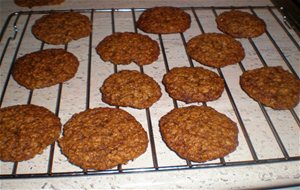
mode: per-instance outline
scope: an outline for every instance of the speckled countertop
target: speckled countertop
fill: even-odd
[[[120,174],[68,177],[58,177],[15,179],[4,179],[0,181],[0,189],[107,189],[114,188],[131,189],[135,188],[142,189],[167,189],[171,188],[196,189],[222,189],[259,188],[292,185],[299,183],[300,177],[300,161],[294,161],[266,164],[256,164],[240,166],[235,166],[200,168],[168,171],[160,171]],[[275,138],[270,125],[275,128],[289,157],[300,157],[300,129],[294,118],[293,113],[299,118],[300,108],[299,104],[293,111],[275,111],[269,108],[262,108],[245,94],[239,86],[239,77],[242,73],[241,65],[233,65],[223,68],[219,71],[208,68],[220,74],[225,78],[228,88],[218,100],[207,104],[224,113],[239,125],[239,146],[236,151],[224,158],[226,163],[230,163],[253,160],[253,154],[246,143],[250,139],[258,160],[284,158],[284,154]],[[74,78],[62,85],[59,114],[62,124],[66,122],[72,114],[84,110],[87,106],[86,94],[90,94],[88,107],[109,106],[101,101],[101,96],[99,89],[104,79],[114,72],[113,64],[103,62],[94,50],[99,41],[112,32],[111,12],[94,13],[92,44],[88,37],[68,44],[67,49],[78,57],[80,64],[78,72]],[[184,42],[201,32],[195,18],[197,16],[205,32],[219,32],[214,21],[215,15],[211,9],[186,9],[192,17],[192,27],[182,35],[176,34],[159,36],[150,34],[149,36],[158,41],[162,49],[164,45],[165,55],[161,52],[158,60],[153,64],[144,66],[145,73],[153,77],[161,86],[163,94],[160,100],[150,108],[153,139],[155,143],[157,162],[160,167],[179,166],[185,166],[187,163],[166,147],[161,138],[158,128],[158,119],[174,107],[173,102],[164,90],[161,80],[166,71],[166,63],[170,69],[176,66],[189,66],[191,63],[185,53]],[[239,39],[246,51],[246,57],[241,64],[246,70],[261,67],[264,61],[268,66],[280,65],[289,70],[286,62],[290,63],[291,67],[299,76],[300,66],[299,38],[295,32],[284,26],[294,40],[292,41],[274,18],[282,19],[278,11],[274,9],[270,10],[266,9],[254,9],[255,13],[266,21],[269,33],[252,40],[244,39]],[[32,10],[39,10],[91,8],[143,8],[164,5],[187,7],[214,6],[272,6],[271,1],[251,0],[230,1],[220,0],[207,1],[197,0],[182,1],[176,0],[153,1],[145,0],[135,1],[113,0],[67,0],[62,5],[37,8]],[[0,89],[2,94],[6,78],[15,53],[17,57],[41,49],[41,43],[31,34],[30,29],[34,21],[42,15],[33,14],[30,18],[18,51],[16,51],[27,16],[21,16],[18,22],[18,33],[15,40],[11,40],[0,67]],[[19,104],[26,104],[31,95],[31,103],[41,105],[55,112],[57,104],[58,86],[33,91],[30,95],[28,90],[18,85],[14,80],[9,79],[1,107]],[[43,173],[47,171],[49,148],[43,153],[30,160],[18,164],[17,174]],[[60,152],[59,148],[55,144],[52,172],[82,171],[77,167],[70,164]],[[114,13],[115,31],[134,31],[132,12],[116,12]],[[145,154],[124,166],[123,169],[153,167],[150,144]],[[12,0],[0,0],[0,11],[1,27],[10,13],[21,10],[28,11],[13,4]],[[123,108],[134,115],[147,131],[149,124],[144,110]],[[11,174],[14,164],[0,162],[0,174]],[[8,38],[13,36],[13,26],[9,25],[0,45],[1,53]],[[134,64],[123,66],[118,66],[118,70],[126,69],[139,70],[140,68]],[[90,88],[86,88],[89,63],[91,67]],[[229,97],[232,96],[239,114],[237,115]],[[266,112],[272,123],[268,122],[262,109]],[[45,44],[42,49],[57,47]],[[213,165],[221,160],[215,160],[207,163]],[[179,107],[187,105],[181,102],[177,102]],[[248,139],[243,131],[244,126],[247,130]],[[194,66],[200,66],[198,62],[193,61]],[[135,11],[136,19],[141,12]],[[91,56],[87,55],[91,46]],[[217,14],[224,10],[216,9]],[[284,58],[280,55],[280,51],[284,54]],[[275,41],[275,47],[270,37]],[[276,50],[276,44],[281,51]]]

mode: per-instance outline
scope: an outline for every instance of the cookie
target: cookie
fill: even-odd
[[[17,59],[15,63],[12,71],[12,75],[15,80],[21,85],[29,89],[34,89],[47,87],[61,83],[73,78],[77,71],[79,64],[78,60],[72,53],[68,52],[63,49],[48,49],[27,54]]]
[[[145,65],[150,64],[157,60],[159,55],[160,50],[158,44],[155,40],[152,40],[149,36],[136,33],[129,32],[119,33],[120,32],[112,34],[106,37],[97,45],[96,50],[99,55],[104,62],[109,61],[113,63],[113,64],[117,64],[126,65],[134,62],[139,65]]]
[[[170,149],[176,152],[181,157],[188,160],[196,162],[203,162],[223,157],[234,151],[238,145],[238,132],[237,125],[229,118],[225,115],[216,111],[213,108],[205,106],[191,106],[189,107],[175,108],[160,119],[159,124],[161,134],[164,141]]]
[[[149,108],[152,104],[159,100],[159,98],[162,96],[160,87],[154,79],[145,74],[143,74],[137,71],[123,70],[108,77],[104,82],[100,90],[102,94],[102,100],[107,103],[111,105],[120,106],[127,106],[141,109],[145,108]]]
[[[228,65],[235,64],[239,62],[244,59],[245,53],[241,43],[228,35],[215,33],[205,33],[207,34],[202,34],[194,37],[188,41],[187,46],[187,52],[189,56],[193,59],[201,63],[201,64],[217,68],[220,68]]]
[[[15,162],[28,160],[32,158],[38,154],[41,154],[46,147],[58,139],[61,131],[61,126],[60,119],[54,114],[46,108],[34,105],[18,105],[14,106],[6,107],[0,109],[0,160],[4,161]]]
[[[89,36],[92,30],[92,25],[88,17],[79,13],[75,12],[54,12],[43,16],[37,20],[32,27],[32,32],[36,38],[46,43],[55,45],[62,44],[67,44],[68,42]]]
[[[172,98],[188,103],[197,102],[205,102],[215,100],[219,98],[224,90],[224,80],[215,73],[209,70],[199,67],[193,67],[195,68],[187,67],[182,67],[178,68],[174,68],[165,74],[162,81],[166,88],[166,90]]]
[[[288,109],[295,107],[299,103],[300,89],[300,80],[296,78],[293,74],[285,70],[280,66],[274,67],[266,67],[249,70],[243,73],[240,77],[240,84],[242,88],[250,97],[259,102],[267,106],[277,110]]]
[[[138,121],[131,115],[127,112],[123,110],[115,108],[92,108],[74,115],[72,117],[64,126],[63,137],[58,141],[64,156],[65,154],[70,162],[84,169],[89,169],[104,170],[112,168],[120,164],[125,164],[129,161],[135,159],[146,151],[148,144],[148,139],[147,134]]]
[[[137,27],[145,32],[149,33],[162,34],[178,33],[186,31],[190,26],[191,22],[190,15],[182,10],[182,9],[175,7],[153,7],[155,8],[150,8],[144,11],[140,16],[137,22]]]
[[[249,13],[236,10],[231,10],[233,11],[226,11],[217,16],[216,20],[218,29],[225,33],[237,38],[252,38],[257,37],[263,34],[266,30],[266,25],[264,21],[258,17]]]
[[[23,7],[27,7],[31,8],[35,6],[41,6],[52,5],[56,5],[60,4],[65,1],[63,0],[14,0],[15,4],[17,4],[19,6]]]

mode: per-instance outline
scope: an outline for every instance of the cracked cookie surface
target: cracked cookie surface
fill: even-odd
[[[166,88],[166,90],[172,98],[188,103],[197,102],[205,102],[215,100],[219,98],[224,90],[224,80],[215,73],[209,70],[199,67],[193,67],[195,68],[187,67],[179,67],[171,69],[168,73],[164,74],[163,81],[162,81]]]
[[[211,66],[211,67],[220,68],[228,65],[235,64],[244,59],[245,53],[241,43],[230,36],[225,34],[213,33],[205,33],[207,34],[202,34],[194,37],[189,40],[187,44],[187,51],[191,58],[204,65]]]
[[[46,108],[34,105],[18,105],[14,106],[6,107],[0,109],[0,160],[13,162],[29,160],[38,154],[41,154],[47,147],[58,139],[61,131],[61,123],[59,118],[53,113]]]
[[[240,77],[240,83],[242,88],[250,97],[259,102],[274,109],[289,109],[295,107],[299,103],[300,89],[300,81],[291,73],[285,70],[280,66],[275,67],[266,67],[245,71]]]
[[[182,9],[175,7],[153,7],[155,8],[150,8],[144,11],[140,16],[137,22],[137,27],[145,32],[149,33],[162,34],[178,33],[186,31],[190,26],[191,22],[190,15],[182,10]]]
[[[138,65],[145,65],[150,64],[157,60],[159,55],[160,51],[158,44],[155,40],[152,40],[149,36],[131,32],[124,32],[122,33],[118,32],[104,38],[97,46],[96,49],[97,52],[100,56],[103,61],[109,61],[114,64],[118,64],[125,65],[132,63],[130,62],[134,62]]]
[[[225,33],[237,38],[250,38],[257,37],[263,34],[266,30],[266,25],[264,21],[258,17],[249,13],[241,11],[235,10],[231,10],[233,11],[226,11],[217,16],[216,20],[218,29]]]
[[[159,122],[160,131],[163,139],[169,148],[177,153],[182,158],[197,162],[204,162],[223,157],[234,151],[238,145],[238,129],[236,123],[234,122],[224,114],[218,112],[212,108],[207,106],[188,106],[190,107],[175,108],[161,118]]]
[[[142,127],[140,123],[131,115],[127,112],[123,110],[115,108],[93,108],[73,115],[71,119],[64,125],[63,137],[58,141],[64,156],[65,154],[70,162],[84,169],[89,169],[104,170],[112,168],[120,164],[125,164],[129,161],[135,159],[146,151],[148,144],[148,139],[146,131]]]
[[[12,71],[12,75],[17,82],[28,89],[34,89],[47,87],[61,83],[73,78],[77,71],[79,64],[78,60],[75,55],[62,49],[47,49],[27,54],[17,59],[15,63]]]
[[[92,30],[92,25],[88,17],[79,13],[75,12],[54,12],[43,16],[37,20],[32,27],[32,32],[36,38],[40,40],[49,44],[59,45],[60,44],[67,44],[68,42],[89,36]]]
[[[108,77],[104,82],[100,90],[102,93],[102,100],[107,103],[111,105],[120,106],[127,106],[141,109],[149,107],[157,101],[158,101],[161,96],[161,90],[159,86],[155,80],[149,76],[141,73],[137,71],[123,70]]]

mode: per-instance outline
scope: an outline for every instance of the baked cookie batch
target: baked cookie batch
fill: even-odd
[[[140,109],[149,108],[160,99],[162,94],[159,84],[151,77],[138,71],[122,70],[111,75],[105,80],[100,88],[102,101],[117,108],[99,108],[89,109],[73,115],[63,126],[63,136],[59,138],[62,126],[58,117],[50,111],[43,107],[32,105],[17,105],[0,109],[0,160],[13,162],[28,160],[41,153],[49,145],[57,140],[62,152],[70,162],[84,169],[106,170],[135,159],[146,151],[148,144],[148,138],[147,133],[139,122],[131,115],[118,107],[122,106]],[[203,105],[175,108],[161,118],[159,122],[159,128],[163,139],[167,146],[182,158],[197,162],[203,162],[223,157],[234,151],[238,145],[238,131],[237,124],[225,115],[208,106]],[[266,29],[265,22],[256,16],[242,11],[233,10],[221,13],[216,19],[218,29],[224,33],[211,33],[201,34],[190,39],[187,43],[187,54],[193,59],[201,64],[215,68],[220,68],[241,62],[245,58],[245,53],[241,43],[234,38],[250,38],[257,37],[264,33]],[[75,55],[63,49],[48,49],[27,54],[17,59],[13,65],[12,76],[18,83],[30,90],[52,86],[69,80],[74,77],[79,66],[79,62]],[[241,87],[250,97],[259,102],[274,109],[289,109],[294,107],[299,103],[300,81],[292,74],[278,66],[260,68],[244,72],[240,78]],[[188,103],[200,103],[217,100],[224,92],[224,79],[214,72],[197,65],[197,67],[175,67],[164,75],[162,81],[169,96],[174,99]],[[118,65],[129,64],[133,62],[140,66],[151,64],[158,59],[160,51],[158,43],[147,35],[129,32],[118,32],[104,38],[95,49],[103,61]],[[33,24],[32,32],[36,38],[46,43],[55,45],[64,44],[89,36],[92,31],[92,24],[88,17],[75,12],[62,12],[44,15]],[[190,15],[181,9],[173,7],[156,7],[145,10],[137,21],[137,27],[146,33],[163,34],[181,33],[187,30],[191,24]],[[62,3],[63,0],[52,0],[37,1],[15,0],[16,4],[29,7]]]

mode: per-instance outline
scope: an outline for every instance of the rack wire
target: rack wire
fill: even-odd
[[[188,160],[183,161],[178,156],[166,148],[159,135],[157,124],[160,116],[164,114],[171,109],[187,105],[171,99],[164,93],[164,99],[157,106],[138,111],[128,108],[129,112],[137,115],[139,121],[143,121],[143,125],[149,134],[149,147],[141,162],[136,165],[120,165],[113,169],[101,171],[85,170],[71,166],[61,154],[57,147],[57,143],[53,143],[43,154],[42,159],[46,160],[42,170],[35,171],[34,167],[42,167],[36,164],[37,160],[21,163],[0,162],[1,168],[0,179],[49,177],[98,175],[117,174],[143,172],[210,168],[219,167],[228,167],[263,164],[300,161],[299,144],[299,107],[284,111],[275,111],[260,104],[247,97],[234,83],[241,73],[252,67],[275,65],[279,64],[286,68],[299,79],[299,63],[297,59],[300,49],[298,36],[292,29],[285,26],[275,6],[221,7],[183,7],[191,15],[193,27],[188,32],[171,35],[150,35],[159,42],[161,53],[159,63],[148,66],[136,66],[132,65],[128,67],[150,75],[162,75],[178,64],[174,64],[176,57],[171,49],[181,47],[180,56],[184,58],[186,64],[191,67],[200,66],[191,59],[186,53],[187,38],[206,32],[218,32],[215,25],[214,20],[220,11],[234,9],[240,9],[265,18],[266,25],[278,27],[284,44],[278,41],[277,33],[267,30],[263,38],[269,45],[268,49],[264,49],[259,40],[253,39],[247,39],[241,40],[247,52],[251,54],[247,62],[240,62],[236,65],[218,69],[209,68],[219,74],[225,81],[225,91],[220,101],[204,103],[204,105],[209,104],[222,110],[231,116],[238,124],[240,131],[239,138],[242,142],[237,153],[232,156],[205,163],[195,163]],[[11,70],[16,59],[21,55],[31,51],[28,42],[32,42],[38,51],[48,47],[54,47],[43,43],[31,36],[30,26],[36,18],[52,11],[21,11],[9,15],[0,34],[0,45],[1,49],[0,66],[1,86],[0,107],[24,103],[29,104],[33,103],[40,104],[51,99],[47,105],[51,108],[55,114],[65,120],[78,110],[76,106],[72,104],[71,113],[62,108],[62,104],[68,105],[68,97],[64,91],[76,92],[76,87],[64,82],[49,90],[42,91],[41,96],[38,90],[26,90],[16,84],[11,77]],[[130,26],[134,33],[140,32],[136,26],[137,15],[146,9],[140,8],[132,8],[130,9],[92,9],[58,10],[63,12],[68,11],[75,11],[88,15],[93,25],[93,31],[88,38],[80,42],[71,42],[78,45],[72,45],[73,51],[78,51],[76,55],[81,54],[86,59],[82,59],[86,64],[80,69],[84,78],[84,92],[80,93],[85,99],[80,109],[86,109],[99,106],[108,106],[95,97],[100,95],[93,91],[96,78],[104,79],[106,77],[92,71],[104,64],[103,70],[110,70],[103,75],[113,74],[126,67],[102,63],[95,53],[94,48],[99,41],[93,40],[118,31],[128,31]],[[261,126],[264,130],[269,131],[272,140],[262,137],[256,137],[257,128],[253,131],[253,126],[257,124],[255,116],[245,115],[245,107],[248,103],[256,112],[263,116],[257,120],[264,121]],[[265,156],[264,153],[258,153],[263,149],[267,152],[266,148],[257,148],[259,143],[270,140],[272,148],[278,146],[278,153]],[[103,21],[111,24],[106,26],[102,34],[100,30],[95,30],[98,24]],[[277,55],[277,61],[269,60],[265,53],[270,49],[274,50],[270,53]],[[236,155],[247,151],[249,156],[241,157]],[[124,18],[132,22],[128,26],[122,22]],[[71,43],[63,46],[64,50],[70,50]],[[54,98],[44,97],[46,93],[53,94]],[[290,48],[295,50],[296,54],[289,55]],[[167,163],[169,158],[163,159],[164,155],[170,155],[171,160]],[[256,60],[254,65],[246,64],[252,60]],[[287,138],[294,139],[291,144]],[[63,169],[54,169],[58,165]],[[231,79],[232,74],[236,79]],[[83,79],[78,76],[78,81]],[[71,169],[66,169],[66,165]],[[175,42],[172,37],[176,38]],[[60,163],[64,163],[61,167]]]

